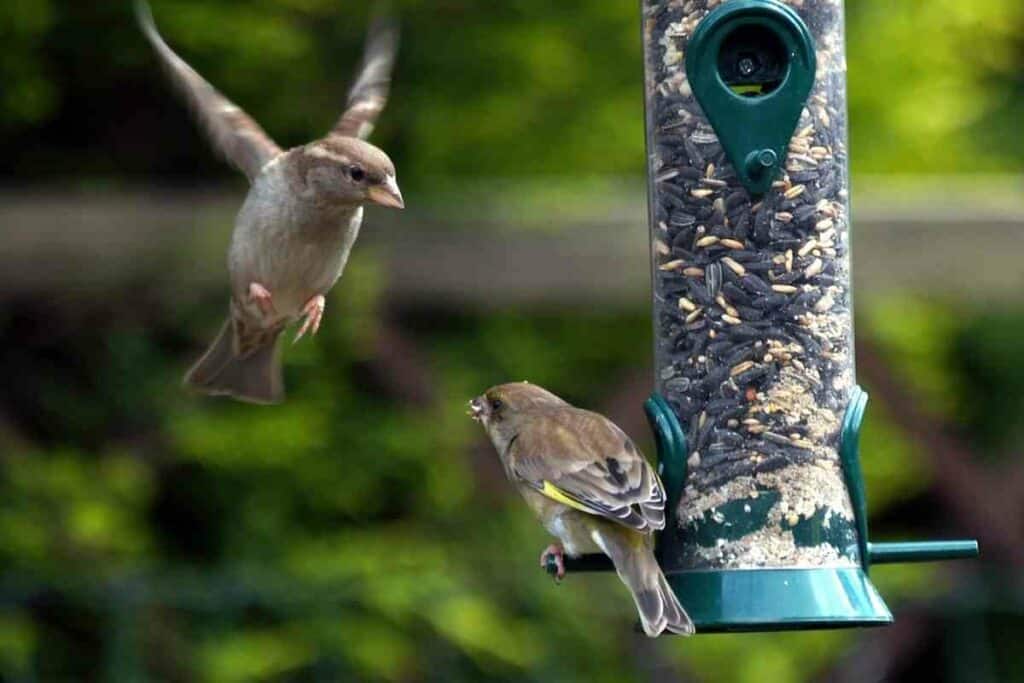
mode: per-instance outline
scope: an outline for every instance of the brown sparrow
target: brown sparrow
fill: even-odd
[[[187,374],[184,383],[203,392],[258,403],[277,403],[284,397],[276,340],[286,325],[304,318],[294,340],[317,332],[324,311],[326,294],[340,277],[361,225],[365,201],[399,209],[405,205],[396,181],[394,165],[383,151],[364,141],[385,104],[397,42],[397,32],[391,24],[377,20],[371,27],[361,69],[349,93],[346,110],[325,138],[283,151],[250,116],[233,104],[171,50],[158,33],[147,3],[136,1],[138,22],[173,82],[189,102],[216,150],[250,179],[251,187],[236,219],[228,255],[231,288],[230,313],[216,340]]]

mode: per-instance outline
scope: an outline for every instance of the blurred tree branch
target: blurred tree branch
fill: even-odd
[[[921,450],[932,466],[935,492],[970,533],[977,536],[987,558],[1010,561],[1016,566],[1024,565],[1024,546],[1019,542],[1024,536],[1024,503],[1020,495],[1020,487],[1024,477],[1024,462],[1018,459],[1003,467],[987,467],[968,443],[951,431],[949,427],[923,411],[911,388],[899,382],[876,343],[871,338],[857,337],[857,368],[876,399],[884,403],[891,418]]]
[[[889,626],[872,630],[856,643],[837,664],[819,679],[823,683],[861,683],[869,681],[885,681],[896,680],[895,675],[924,649],[927,641],[933,633],[934,622],[919,610],[904,608],[899,619]]]
[[[435,389],[437,382],[425,357],[415,342],[392,316],[385,314],[380,321],[376,334],[376,346],[373,356],[363,364],[370,383],[375,392],[412,406],[424,408],[436,402],[437,398]]]

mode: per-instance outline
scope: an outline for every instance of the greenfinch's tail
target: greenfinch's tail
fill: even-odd
[[[281,364],[275,347],[281,329],[267,330],[261,336],[251,335],[240,344],[235,338],[236,330],[230,317],[223,326],[217,338],[202,357],[186,374],[184,383],[197,390],[212,395],[225,395],[251,403],[271,404],[281,402],[284,398]],[[245,351],[239,351],[240,345]]]
[[[631,530],[606,528],[594,531],[595,539],[612,561],[620,578],[630,591],[636,605],[644,632],[651,637],[656,637],[666,630],[680,635],[692,635],[695,631],[694,624],[679,602],[657,562],[647,536]]]

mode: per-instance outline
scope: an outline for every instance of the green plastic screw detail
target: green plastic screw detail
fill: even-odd
[[[814,81],[816,69],[814,41],[807,27],[797,13],[789,7],[774,0],[733,0],[721,4],[700,22],[686,47],[686,72],[692,90],[719,139],[740,180],[752,195],[761,195],[767,191],[783,164],[788,146]]]
[[[898,542],[873,542],[869,541],[865,487],[859,459],[859,434],[869,396],[858,386],[854,386],[843,420],[841,431],[840,458],[855,517],[858,539],[858,548],[863,569],[866,574],[872,564],[915,562],[974,558],[980,554],[977,540],[920,541]]]
[[[768,149],[751,151],[746,157],[745,162],[745,166],[748,176],[757,182],[761,182],[766,174],[770,177],[772,172],[777,168],[778,162],[778,157],[774,150]]]

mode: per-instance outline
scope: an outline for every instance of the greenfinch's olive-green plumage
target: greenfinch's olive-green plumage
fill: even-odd
[[[483,424],[502,461],[506,473],[549,532],[562,542],[553,552],[557,555],[562,549],[570,556],[602,552],[612,560],[618,574],[633,595],[644,630],[651,637],[665,630],[683,634],[693,633],[693,624],[672,591],[654,557],[652,534],[665,526],[665,493],[660,479],[626,434],[604,416],[573,406],[539,386],[523,382],[495,386],[470,402],[472,416]]]

